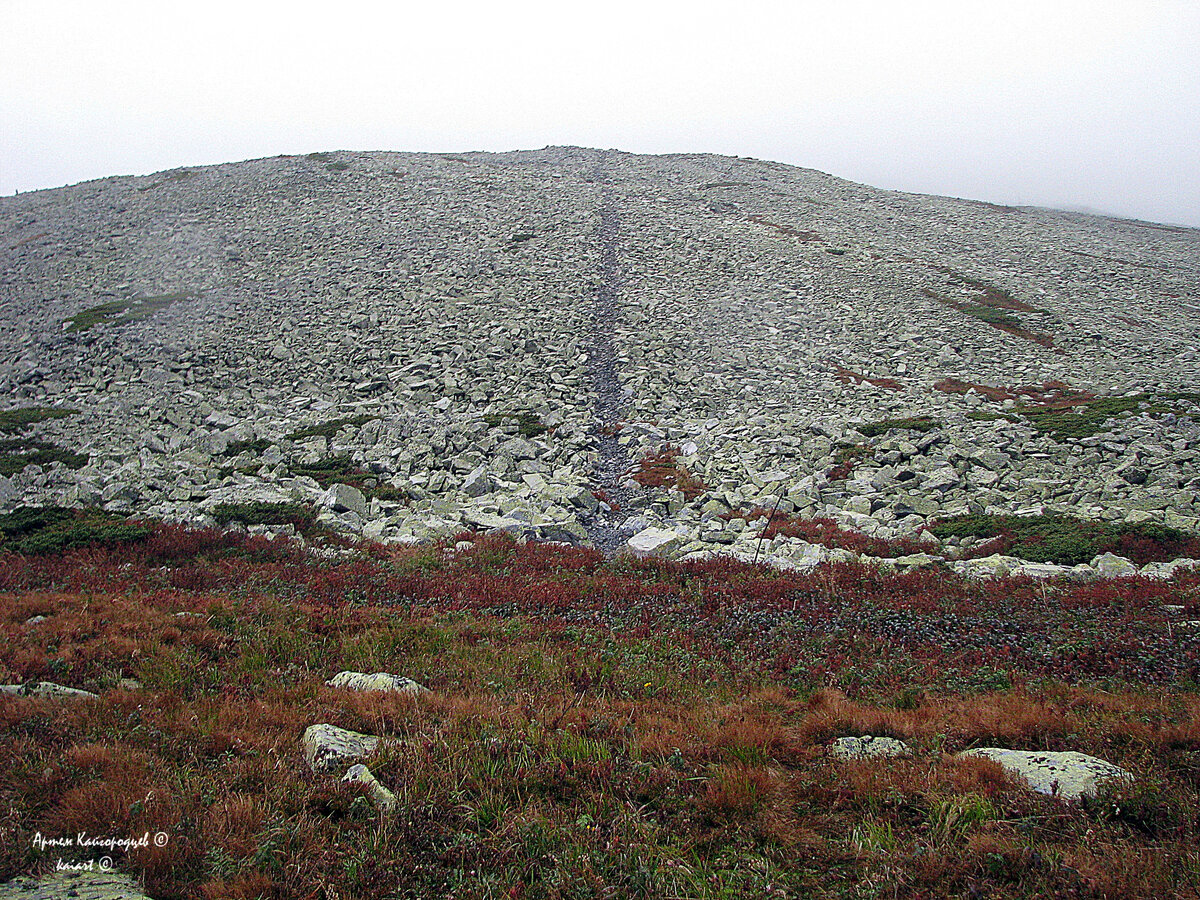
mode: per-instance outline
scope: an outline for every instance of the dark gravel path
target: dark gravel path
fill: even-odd
[[[631,508],[644,498],[642,489],[628,483],[633,464],[625,448],[618,442],[618,428],[625,415],[626,398],[618,377],[613,335],[621,316],[620,301],[622,278],[620,267],[620,241],[621,221],[617,202],[608,186],[605,153],[592,178],[603,187],[598,235],[601,251],[599,282],[595,298],[588,362],[590,383],[596,395],[595,415],[590,434],[599,451],[599,458],[592,476],[594,489],[602,492],[609,502],[610,509],[601,508],[601,513],[586,524],[593,543],[607,554],[616,551],[630,535],[622,527],[631,514]]]

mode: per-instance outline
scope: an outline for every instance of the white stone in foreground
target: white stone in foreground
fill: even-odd
[[[0,693],[18,696],[66,698],[98,698],[97,694],[83,690],[64,686],[49,682],[38,682],[33,684],[23,685],[0,685]]]
[[[834,741],[829,751],[833,758],[845,760],[857,760],[877,758],[891,758],[910,755],[911,751],[907,744],[900,740],[888,737],[878,737],[870,735],[859,737],[842,737]]]
[[[342,671],[326,682],[327,686],[358,691],[375,691],[396,692],[415,695],[426,692],[426,688],[409,678],[381,672],[371,674],[347,671]]]
[[[342,778],[342,782],[355,783],[365,786],[376,808],[385,814],[391,814],[396,809],[397,799],[393,792],[382,785],[366,765],[356,764],[350,768]]]
[[[1060,797],[1067,800],[1078,800],[1084,796],[1094,797],[1101,783],[1112,780],[1132,780],[1131,774],[1112,763],[1077,751],[1050,752],[1046,751],[1025,751],[1000,748],[976,748],[959,755],[987,758],[999,763],[1010,776],[1019,776],[1035,791]]]
[[[311,770],[315,772],[326,772],[337,768],[344,763],[352,763],[369,756],[378,748],[380,740],[378,737],[362,734],[328,724],[318,724],[307,727],[302,739],[305,758]]]
[[[643,530],[629,539],[626,545],[632,552],[639,556],[664,554],[669,550],[680,545],[684,541],[676,532],[658,527],[650,527]]]
[[[39,880],[23,876],[0,886],[0,900],[62,900],[67,897],[76,900],[148,900],[147,895],[139,890],[134,879],[127,875],[115,872],[66,871],[49,875]]]

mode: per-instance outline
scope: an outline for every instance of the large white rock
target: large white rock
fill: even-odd
[[[393,792],[382,785],[366,765],[362,764],[354,764],[342,778],[343,782],[360,784],[365,786],[376,808],[385,814],[391,814],[396,809],[397,799]]]
[[[641,531],[628,540],[626,546],[637,556],[660,555],[682,544],[683,539],[673,531],[652,526]]]
[[[365,516],[367,512],[367,502],[364,494],[358,489],[350,485],[335,483],[321,496],[320,505],[338,512],[353,512],[361,516]]]
[[[1139,574],[1138,567],[1129,560],[1109,552],[1107,552],[1094,558],[1090,565],[1103,577],[1124,577],[1135,576]]]
[[[1077,751],[1027,751],[998,748],[977,748],[958,755],[987,758],[999,763],[1008,774],[1022,779],[1035,791],[1071,800],[1094,796],[1101,783],[1113,780],[1132,780],[1131,774],[1112,763]]]
[[[866,735],[859,737],[842,737],[834,741],[828,752],[833,758],[845,760],[856,760],[878,758],[890,758],[910,755],[911,751],[907,744],[895,738]]]
[[[102,900],[149,900],[146,894],[141,891],[133,878],[122,873],[84,870],[74,871],[68,870],[51,874],[39,879],[21,877],[0,885],[0,900]]]
[[[352,763],[369,756],[379,747],[380,738],[363,734],[328,724],[317,724],[308,727],[302,737],[302,742],[305,758],[311,770],[315,772],[327,772],[347,763]]]
[[[63,698],[86,699],[99,697],[94,693],[79,689],[64,686],[49,682],[38,682],[33,684],[19,685],[0,685],[0,693],[18,696]]]
[[[395,692],[415,695],[426,692],[426,688],[409,678],[382,672],[368,674],[348,671],[342,671],[326,682],[328,686],[358,691],[376,691]]]

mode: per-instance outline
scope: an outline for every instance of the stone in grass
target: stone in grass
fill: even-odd
[[[346,763],[353,763],[374,753],[380,743],[380,738],[351,731],[328,724],[317,724],[308,727],[303,734],[302,743],[306,761],[313,772],[327,772],[333,770]]]
[[[829,750],[831,756],[836,759],[849,760],[858,760],[878,758],[891,758],[910,755],[912,751],[905,742],[893,738],[866,735],[859,737],[843,737],[834,741]]]
[[[326,682],[328,686],[358,691],[378,691],[395,692],[415,695],[427,692],[426,688],[409,678],[381,672],[371,674],[347,671],[342,671]]]
[[[342,782],[359,784],[364,786],[376,808],[386,815],[394,812],[397,804],[397,799],[393,792],[382,785],[366,765],[362,764],[354,764],[342,778]]]
[[[0,693],[18,696],[31,697],[74,698],[98,698],[97,694],[83,690],[64,686],[49,682],[37,682],[37,683],[18,685],[0,685]]]
[[[147,896],[139,890],[134,879],[121,873],[92,871],[64,871],[36,880],[25,876],[0,885],[0,900],[59,900],[66,897],[75,900],[148,900]]]
[[[1025,751],[1000,748],[977,748],[963,752],[960,756],[979,757],[997,762],[1010,776],[1019,776],[1035,791],[1069,800],[1078,800],[1084,797],[1094,797],[1102,782],[1114,780],[1133,780],[1130,773],[1107,761],[1076,751],[1051,752],[1047,751]]]

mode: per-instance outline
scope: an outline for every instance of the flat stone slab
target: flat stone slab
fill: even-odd
[[[150,900],[138,887],[133,878],[121,873],[80,871],[57,873],[38,880],[25,877],[0,885],[0,900]]]
[[[845,760],[857,760],[877,758],[892,758],[910,755],[911,750],[906,743],[895,738],[867,735],[859,737],[844,737],[836,739],[830,746],[829,753],[833,758]]]
[[[38,682],[33,684],[15,685],[0,685],[0,693],[26,697],[50,697],[61,698],[92,699],[99,698],[97,694],[83,690],[64,686],[49,682]]]
[[[380,672],[371,674],[347,671],[342,671],[325,683],[331,687],[359,691],[374,691],[395,692],[415,695],[427,692],[427,689],[413,680],[406,677]]]
[[[311,770],[315,772],[327,772],[347,763],[353,763],[374,753],[380,742],[380,738],[363,734],[323,723],[309,726],[301,737],[305,758]]]
[[[1078,800],[1085,796],[1094,797],[1101,783],[1113,780],[1133,780],[1130,773],[1107,761],[1076,751],[1064,751],[1058,752],[1013,750],[1001,748],[977,748],[958,755],[987,758],[999,763],[1009,775],[1025,781],[1032,790],[1070,800]]]
[[[663,554],[674,548],[678,547],[683,541],[681,537],[673,531],[652,526],[643,530],[629,539],[626,545],[628,549],[638,556],[654,555]]]

